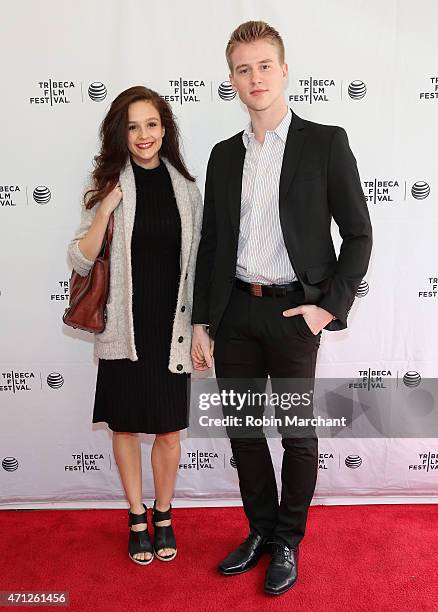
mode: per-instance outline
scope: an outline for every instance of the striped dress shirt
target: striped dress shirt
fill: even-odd
[[[291,111],[289,108],[287,114],[273,131],[267,131],[262,145],[257,141],[250,124],[242,135],[246,151],[243,170],[242,183],[240,223],[236,271],[236,276],[246,282],[262,284],[283,284],[297,279],[287,252],[280,223],[279,210],[279,186],[281,169],[287,136],[292,117]]]

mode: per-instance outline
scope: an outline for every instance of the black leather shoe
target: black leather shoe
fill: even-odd
[[[294,585],[298,577],[298,548],[292,548],[282,543],[272,542],[272,558],[267,570],[265,580],[265,591],[270,594],[275,595],[283,594]]]
[[[220,572],[225,575],[236,575],[248,571],[256,565],[261,555],[264,551],[268,538],[261,535],[254,531],[251,531],[249,535],[243,543],[223,560],[218,567]]]

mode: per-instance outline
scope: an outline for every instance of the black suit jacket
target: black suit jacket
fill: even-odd
[[[347,327],[347,317],[359,285],[367,270],[372,244],[372,230],[367,206],[361,185],[355,157],[350,149],[346,132],[343,128],[319,124],[305,120],[293,113],[287,138],[281,171],[279,191],[279,214],[284,240],[291,263],[304,289],[306,303],[319,305],[336,316],[335,320],[325,328],[333,331]],[[204,323],[210,325],[210,336],[214,336],[229,300],[235,277],[239,231],[243,164],[246,151],[241,132],[215,145],[209,159],[206,178],[204,212],[201,239],[198,252],[195,278],[192,323]],[[335,253],[330,230],[332,216],[338,226],[342,240],[339,258]]]

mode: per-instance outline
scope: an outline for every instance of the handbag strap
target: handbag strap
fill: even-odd
[[[112,212],[109,219],[107,226],[105,235],[104,242],[101,249],[101,255],[105,260],[109,259],[111,242],[112,242],[114,223],[114,213]]]

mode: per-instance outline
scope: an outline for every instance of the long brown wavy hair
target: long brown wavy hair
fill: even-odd
[[[94,169],[91,175],[95,187],[84,194],[84,201],[86,208],[90,209],[109,194],[116,185],[119,179],[119,175],[126,163],[129,153],[127,144],[128,124],[128,108],[131,103],[142,100],[151,102],[160,115],[162,125],[165,127],[165,133],[160,150],[160,156],[165,157],[187,180],[196,181],[189,172],[184,162],[180,151],[178,126],[170,106],[157,92],[143,86],[134,86],[120,93],[113,101],[107,114],[103,120],[99,130],[101,145],[99,154],[94,157]]]

